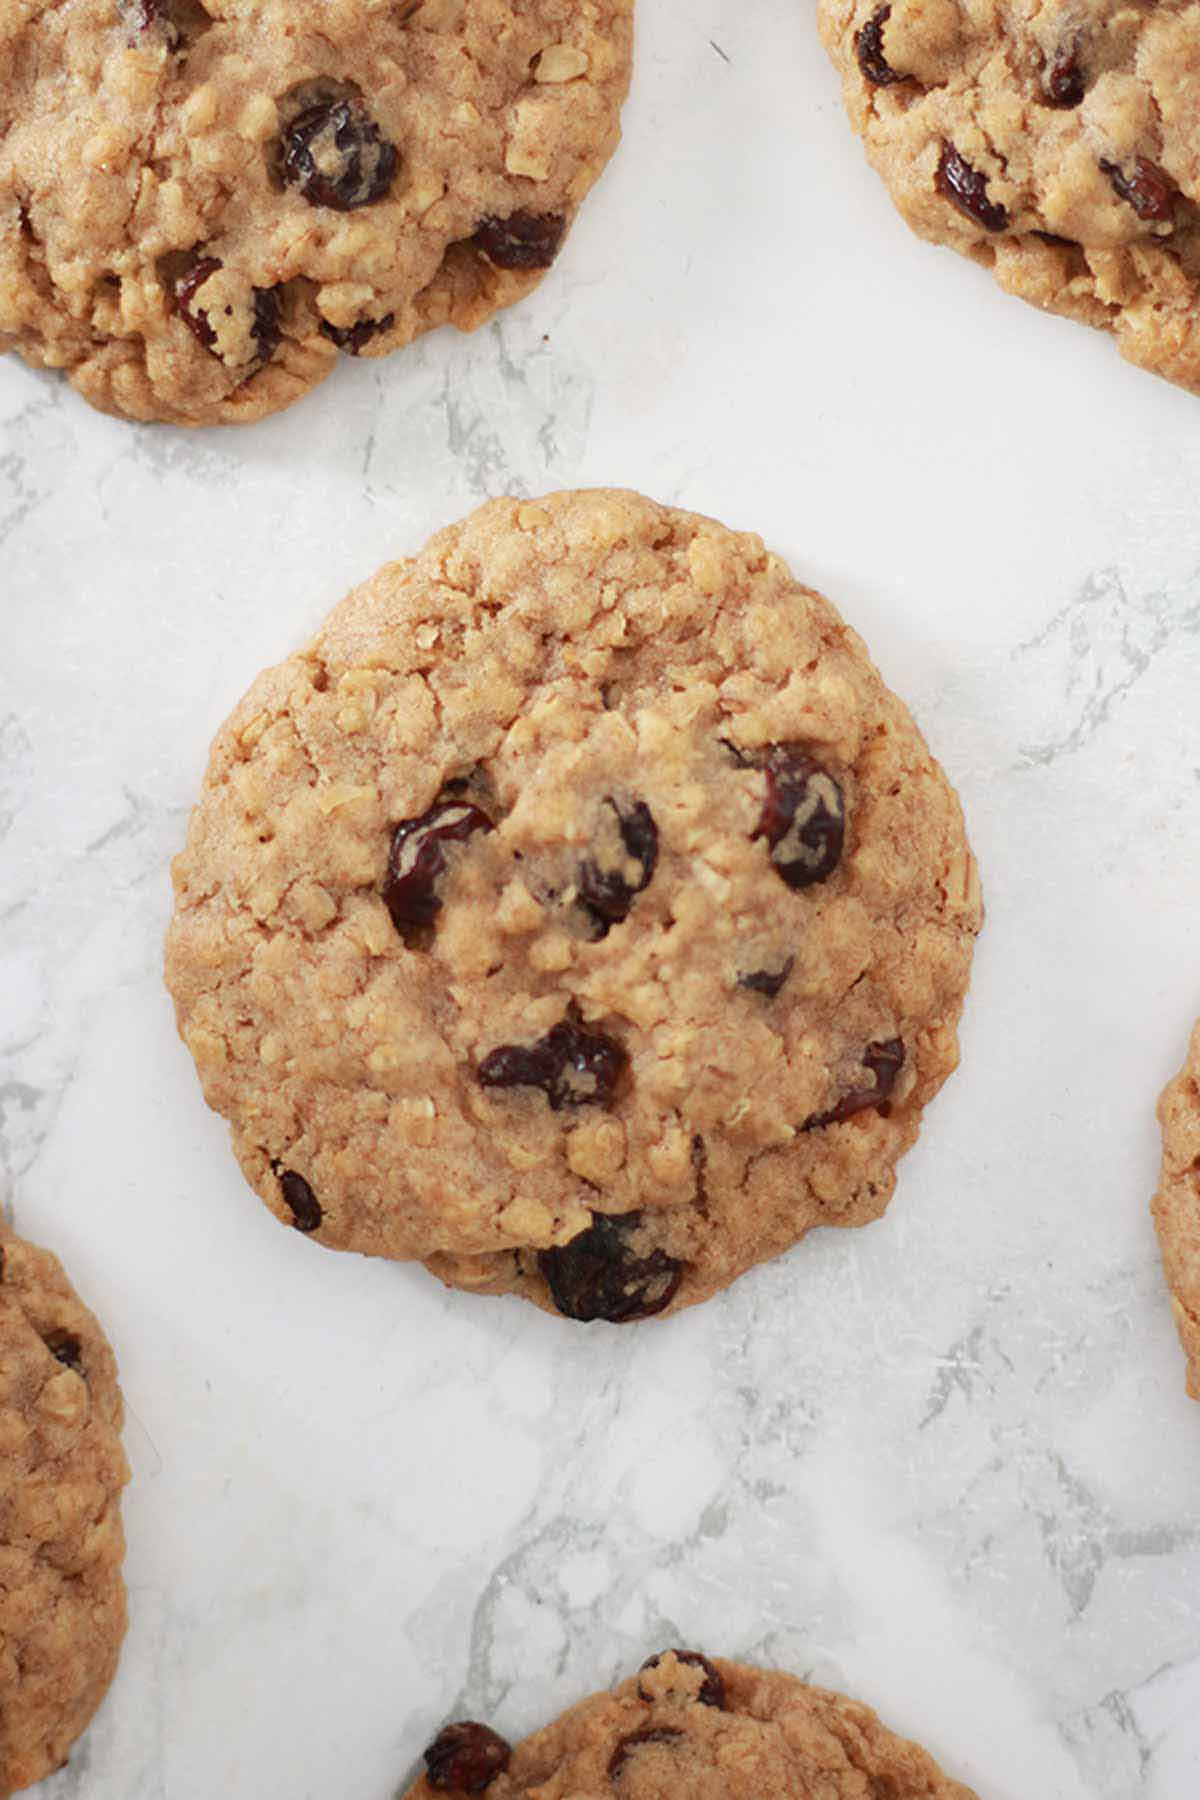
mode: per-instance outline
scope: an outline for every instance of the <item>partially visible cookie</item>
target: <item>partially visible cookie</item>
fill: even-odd
[[[130,1474],[121,1445],[122,1405],[113,1355],[95,1317],[80,1303],[54,1256],[19,1239],[0,1220],[0,1796],[25,1788],[61,1767],[95,1712],[114,1675],[126,1624],[120,1493]]]
[[[632,63],[632,0],[126,0],[27,0],[0,8],[0,350],[15,349],[33,364],[64,370],[92,405],[133,418],[191,425],[254,421],[291,403],[326,376],[340,355],[379,356],[446,322],[468,331],[534,288],[554,260],[583,199],[615,148]]]
[[[669,1650],[650,1660],[639,1673],[610,1692],[594,1695],[514,1748],[478,1721],[447,1725],[425,1752],[426,1772],[411,1788],[405,1800],[434,1800],[435,1796],[487,1793],[489,1800],[602,1800],[809,1800],[976,1800],[969,1789],[945,1776],[921,1747],[890,1732],[867,1706],[782,1673],[768,1672],[684,1651]]]
[[[901,213],[913,230],[990,268],[1003,287],[1040,307],[1112,332],[1122,353],[1133,362],[1192,391],[1200,391],[1200,14],[1193,0],[1138,5],[1122,0],[997,0],[820,0],[818,22],[842,79],[848,114]]]
[[[1188,1363],[1187,1384],[1191,1397],[1200,1401],[1200,1023],[1192,1032],[1187,1059],[1179,1074],[1164,1090],[1157,1109],[1162,1131],[1163,1153],[1159,1192],[1154,1196],[1153,1209],[1174,1315]]]
[[[574,1319],[625,1322],[697,1303],[821,1225],[859,1226],[883,1213],[924,1109],[957,1063],[957,1026],[982,911],[958,801],[903,704],[887,690],[854,632],[755,538],[625,492],[596,491],[491,503],[351,594],[307,648],[260,677],[218,736],[175,879],[166,976],[210,1105],[227,1117],[244,1174],[277,1216],[327,1246],[426,1262],[447,1284],[524,1297]]]

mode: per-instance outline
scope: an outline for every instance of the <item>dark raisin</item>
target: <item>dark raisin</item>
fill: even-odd
[[[216,333],[209,322],[207,311],[193,307],[196,291],[223,266],[218,258],[207,257],[198,259],[185,274],[176,281],[174,291],[176,306],[185,323],[206,349],[213,350],[216,344]]]
[[[610,1781],[618,1780],[627,1761],[636,1750],[647,1745],[660,1745],[670,1743],[683,1738],[683,1733],[677,1729],[666,1727],[644,1729],[630,1734],[619,1741],[609,1761],[607,1773]]]
[[[1134,159],[1133,173],[1127,176],[1113,161],[1101,160],[1099,166],[1108,177],[1117,195],[1130,204],[1140,219],[1150,222],[1172,222],[1179,191],[1169,176],[1156,164],[1142,155]]]
[[[579,883],[582,900],[601,926],[601,935],[628,916],[636,896],[648,886],[654,874],[658,857],[658,832],[651,812],[644,802],[639,801],[624,812],[616,801],[609,797],[604,804],[612,810],[616,824],[613,843],[606,847],[603,863],[593,858],[581,865]],[[638,872],[629,880],[626,867],[631,860]]]
[[[740,988],[761,994],[768,998],[775,998],[786,983],[794,966],[795,956],[789,956],[777,970],[763,969],[742,974],[737,977],[737,984]]]
[[[695,1186],[693,1202],[703,1218],[708,1219],[707,1171],[708,1167],[708,1147],[702,1135],[697,1133],[692,1136],[690,1154]]]
[[[280,1185],[284,1201],[292,1213],[296,1229],[306,1234],[316,1231],[322,1223],[322,1210],[310,1185],[297,1173],[291,1170],[284,1170],[279,1174]]]
[[[1044,71],[1043,84],[1044,94],[1048,104],[1058,109],[1072,109],[1080,105],[1086,95],[1086,79],[1078,58],[1078,44],[1073,42],[1059,51],[1055,59]]]
[[[884,4],[877,7],[871,17],[854,36],[854,48],[860,68],[865,78],[874,86],[885,87],[903,81],[906,77],[892,68],[886,59],[883,47],[883,32],[892,12],[891,4]]]
[[[1078,241],[1045,231],[1035,229],[1029,234],[1034,238],[1049,245],[1056,247],[1078,248]]]
[[[678,1649],[650,1657],[642,1666],[643,1671],[657,1666],[665,1654],[672,1654],[678,1663],[700,1668],[704,1671],[704,1680],[695,1697],[699,1703],[719,1709],[724,1709],[726,1705],[726,1692],[724,1680],[720,1672],[710,1660],[699,1652]],[[639,1684],[639,1697],[648,1702],[652,1699]]]
[[[565,1317],[584,1322],[600,1320],[616,1323],[629,1322],[655,1315],[669,1305],[681,1283],[685,1265],[658,1249],[639,1255],[630,1243],[643,1215],[638,1212],[616,1216],[595,1214],[592,1225],[564,1246],[539,1253],[539,1266],[558,1311]]]
[[[492,1087],[532,1086],[542,1089],[553,1111],[590,1104],[609,1105],[628,1056],[620,1044],[605,1034],[588,1032],[572,1019],[562,1021],[532,1046],[502,1046],[485,1056],[476,1073],[481,1085]]]
[[[991,233],[1006,231],[1009,224],[1009,214],[1003,205],[988,199],[986,178],[961,156],[952,143],[944,140],[936,176],[937,190],[961,211]]]
[[[199,0],[120,0],[120,10],[130,35],[134,39],[153,29],[157,31],[171,53],[175,53],[194,42],[214,22]]]
[[[375,336],[390,329],[394,323],[394,313],[390,312],[379,318],[358,320],[353,326],[345,328],[338,327],[323,318],[320,323],[320,330],[339,350],[356,357]]]
[[[841,786],[822,766],[796,745],[782,745],[772,748],[766,762],[767,793],[754,837],[766,838],[771,848],[771,862],[786,884],[797,890],[825,881],[837,868],[843,851],[845,828],[845,805]]]
[[[490,214],[479,221],[471,242],[495,267],[509,271],[546,270],[553,264],[565,235],[566,221],[562,215],[532,213],[521,209],[504,219]]]
[[[475,832],[492,830],[492,820],[474,804],[454,798],[442,798],[421,816],[403,821],[394,828],[382,896],[397,929],[404,938],[433,923],[442,905],[435,885],[446,869],[444,845],[465,841]]]
[[[253,301],[253,313],[251,334],[257,346],[260,360],[268,361],[279,343],[282,333],[280,319],[281,308],[278,288],[269,289],[256,287],[252,289]]]
[[[385,139],[359,97],[352,96],[322,101],[303,110],[282,133],[278,168],[285,184],[297,188],[311,204],[346,212],[380,201],[391,187],[399,161],[395,147]]]
[[[868,1045],[861,1061],[873,1078],[872,1087],[851,1090],[830,1111],[809,1117],[802,1129],[808,1131],[843,1122],[868,1109],[875,1108],[886,1116],[890,1096],[905,1062],[906,1051],[903,1041],[898,1038]]]
[[[476,1721],[464,1721],[446,1725],[424,1753],[428,1785],[439,1792],[481,1793],[508,1765],[512,1752],[508,1742],[488,1727]]]
[[[46,1335],[43,1341],[59,1363],[76,1373],[82,1375],[83,1370],[81,1342],[75,1334],[65,1330],[55,1330]]]
[[[209,310],[196,304],[197,291],[223,267],[222,261],[213,257],[200,257],[174,282],[175,305],[185,323],[205,349],[217,355],[217,333],[211,322]],[[254,287],[251,291],[250,335],[255,346],[257,360],[264,363],[272,355],[281,337],[279,290]],[[231,315],[233,309],[227,305],[225,312]]]

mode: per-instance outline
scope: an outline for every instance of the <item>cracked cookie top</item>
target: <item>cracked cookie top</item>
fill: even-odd
[[[426,1772],[409,1790],[406,1800],[433,1800],[436,1795],[486,1794],[489,1800],[601,1800],[673,1800],[837,1800],[976,1800],[970,1790],[945,1776],[923,1749],[889,1731],[868,1707],[783,1673],[761,1671],[688,1651],[670,1650],[649,1659],[638,1675],[609,1692],[594,1695],[514,1748],[479,1721],[463,1721],[447,1726],[425,1751]]]
[[[84,1731],[113,1678],[126,1623],[120,1495],[129,1473],[120,1442],[122,1407],[114,1358],[96,1319],[78,1300],[54,1256],[17,1238],[0,1220],[0,1795],[23,1789],[62,1766],[74,1741]]]
[[[94,406],[133,418],[195,425],[256,420],[293,402],[327,374],[340,353],[379,356],[446,322],[469,330],[534,287],[553,262],[578,207],[614,149],[632,60],[632,0],[155,0],[15,0],[0,16],[0,349],[15,349],[36,365],[63,369]]]
[[[1153,1212],[1179,1336],[1187,1358],[1187,1387],[1192,1398],[1200,1401],[1200,1023],[1193,1031],[1184,1067],[1163,1092],[1158,1107],[1163,1146],[1160,1186],[1153,1203]]]
[[[841,74],[849,116],[905,219],[920,235],[958,250],[991,269],[1004,287],[1041,307],[1111,331],[1128,359],[1187,388],[1200,392],[1200,64],[1200,11],[1191,0],[971,0],[820,0],[819,19],[827,47]]]
[[[277,1216],[330,1246],[425,1261],[447,1282],[480,1291],[515,1291],[575,1319],[630,1320],[697,1302],[821,1224],[859,1225],[882,1213],[924,1107],[957,1062],[956,1030],[981,909],[957,800],[902,704],[886,689],[855,634],[755,538],[618,491],[493,502],[350,594],[306,649],[260,677],[218,736],[176,875],[166,968],[181,1031],[248,1178]]]

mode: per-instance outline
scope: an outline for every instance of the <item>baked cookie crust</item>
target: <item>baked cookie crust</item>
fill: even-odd
[[[97,1709],[114,1675],[126,1624],[120,1494],[130,1475],[120,1441],[122,1406],[114,1357],[95,1317],[81,1304],[54,1256],[19,1239],[0,1221],[0,1795],[23,1789],[60,1768]]]
[[[920,236],[952,248],[990,269],[1003,287],[1039,307],[1109,331],[1128,360],[1191,391],[1200,391],[1200,159],[1200,10],[1189,0],[1135,6],[1118,0],[979,0],[819,0],[819,23],[826,46],[842,78],[848,116],[905,220]]]
[[[1187,1361],[1187,1391],[1192,1398],[1200,1401],[1200,1023],[1192,1033],[1185,1065],[1160,1096],[1157,1112],[1162,1131],[1163,1151],[1160,1184],[1152,1205],[1174,1316]]]
[[[570,1796],[615,1796],[625,1800],[817,1800],[978,1800],[969,1789],[945,1776],[921,1747],[890,1732],[867,1706],[782,1673],[768,1672],[691,1652],[669,1650],[650,1660],[637,1675],[611,1691],[592,1696],[514,1748],[475,1720],[448,1726],[426,1751],[427,1772],[410,1788],[405,1800],[430,1800],[445,1794],[486,1793],[489,1800],[566,1800]]]
[[[469,331],[534,288],[554,260],[581,203],[615,148],[632,64],[632,0],[163,0],[15,0],[0,10],[0,350],[16,350],[34,365],[62,369],[93,406],[131,418],[194,425],[255,421],[294,402],[331,371],[340,353],[378,357],[447,322]]]
[[[754,537],[621,491],[494,501],[350,594],[307,648],[260,677],[218,735],[181,857],[165,965],[181,1032],[249,1181],[277,1216],[333,1247],[425,1262],[446,1282],[479,1292],[514,1292],[575,1318],[633,1319],[701,1301],[819,1225],[859,1226],[882,1214],[923,1111],[958,1060],[956,1029],[982,909],[958,801],[903,705],[885,687],[858,637]]]

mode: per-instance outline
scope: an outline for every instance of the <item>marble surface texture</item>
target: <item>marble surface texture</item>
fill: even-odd
[[[471,340],[443,333],[393,361],[345,366],[305,405],[250,431],[189,435],[101,419],[54,379],[0,364],[0,1194],[21,1229],[58,1250],[115,1341],[128,1403],[130,1638],[113,1694],[49,1800],[389,1800],[442,1720],[468,1712],[518,1735],[673,1641],[784,1666],[867,1698],[988,1800],[1193,1800],[1200,1791],[1200,1407],[1188,1404],[1147,1209],[1159,1155],[1152,1107],[1200,1006],[1200,711],[1200,402],[1126,366],[1105,339],[1022,307],[970,266],[907,235],[850,136],[804,0],[641,0],[639,63],[623,147],[540,294]],[[933,1109],[886,1220],[857,1234],[823,1234],[699,1311],[646,1327],[573,1329],[522,1305],[446,1294],[423,1271],[328,1254],[278,1226],[247,1192],[177,1040],[159,972],[169,875],[213,731],[255,672],[303,638],[347,587],[489,494],[624,483],[758,531],[860,628],[962,793],[989,901],[957,1075]]]

